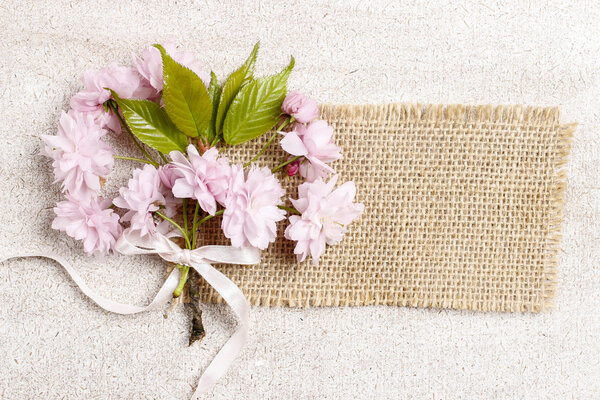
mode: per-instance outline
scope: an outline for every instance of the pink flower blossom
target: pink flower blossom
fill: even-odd
[[[287,95],[282,104],[282,111],[294,117],[297,122],[304,123],[308,123],[314,120],[319,114],[318,106],[315,100],[311,99],[296,91],[290,91]]]
[[[203,210],[212,215],[216,214],[217,206],[217,202],[223,205],[227,194],[230,171],[230,167],[226,157],[219,157],[218,149],[214,148],[209,149],[201,157],[194,145],[189,145],[187,149],[187,158],[180,151],[174,151],[169,154],[172,160],[171,164],[176,167],[175,172],[179,177],[175,180],[172,191],[176,198],[192,198],[197,200]]]
[[[285,212],[276,206],[283,204],[281,198],[285,193],[281,185],[268,168],[259,168],[252,166],[246,177],[241,165],[232,166],[231,183],[225,205],[225,211],[223,215],[222,228],[225,236],[231,240],[232,245],[236,247],[253,246],[260,249],[266,249],[270,243],[275,242],[276,234],[276,222],[285,218]]]
[[[119,190],[120,196],[114,199],[113,203],[118,207],[129,210],[122,218],[123,221],[130,221],[130,226],[131,230],[137,230],[143,236],[157,232],[157,230],[163,233],[170,228],[168,222],[162,221],[157,228],[154,219],[153,212],[161,210],[168,217],[173,217],[176,213],[176,203],[171,193],[162,183],[157,169],[151,165],[147,165],[142,169],[136,169],[133,173],[133,178],[129,180],[127,189],[124,187]]]
[[[67,194],[67,200],[59,202],[54,209],[56,216],[52,223],[52,228],[58,230],[63,231],[77,240],[83,240],[84,250],[89,254],[106,254],[110,251],[121,234],[122,228],[119,222],[119,216],[108,208],[112,202],[108,199],[94,198],[84,201],[80,201]]]
[[[143,82],[140,76],[134,68],[121,66],[113,66],[99,70],[89,70],[85,72],[83,77],[84,89],[72,97],[70,103],[72,109],[81,112],[87,112],[92,114],[101,127],[109,129],[117,133],[121,133],[121,127],[120,122],[114,112],[105,112],[103,105],[111,96],[110,91],[104,88],[112,89],[122,98],[148,99],[153,93],[152,89],[143,85]]]
[[[142,52],[142,57],[133,56],[133,64],[139,73],[144,79],[147,85],[153,88],[156,96],[163,88],[163,70],[161,52],[156,48],[152,46]],[[171,57],[178,63],[187,67],[199,76],[208,89],[211,80],[210,75],[204,68],[204,65],[196,59],[193,53],[179,50],[173,41],[167,41],[161,45]]]
[[[287,152],[295,156],[302,156],[306,158],[301,162],[299,171],[300,175],[310,182],[314,181],[320,177],[326,177],[334,171],[328,164],[341,158],[340,148],[335,145],[332,141],[333,129],[324,120],[317,120],[308,125],[296,124],[293,131],[287,132],[281,142],[282,148]]]
[[[133,67],[115,66],[98,70],[89,70],[85,72],[83,77],[84,89],[72,98],[70,103],[72,108],[77,111],[86,112],[94,112],[102,109],[102,105],[110,98],[111,94],[106,88],[114,90],[120,97],[129,98],[146,99],[151,93],[148,88],[144,87],[140,76]]]
[[[301,263],[310,252],[314,264],[317,265],[320,258],[325,250],[326,244],[331,245],[335,244],[342,240],[348,224],[360,216],[364,209],[364,205],[360,203],[353,203],[356,192],[355,184],[351,181],[346,183],[333,190],[338,178],[336,174],[327,184],[320,177],[313,183],[304,183],[298,187],[299,196],[297,200],[292,199],[292,204],[302,214],[289,216],[290,224],[285,231],[286,238],[297,242],[294,252]]]
[[[112,149],[100,139],[106,132],[95,123],[92,115],[71,111],[67,114],[63,112],[60,118],[57,135],[42,135],[42,139],[46,143],[46,147],[42,149],[42,154],[54,159],[53,164],[56,182],[62,181],[63,190],[68,192],[75,198],[82,200],[91,198],[100,188],[100,177],[106,177],[113,166],[114,162]]]

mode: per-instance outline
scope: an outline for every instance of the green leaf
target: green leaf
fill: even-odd
[[[161,45],[153,45],[161,52],[163,64],[163,79],[164,83],[163,94],[165,109],[170,118],[177,127],[185,134],[190,137],[196,137],[205,132],[211,121],[213,105],[206,87],[201,79],[191,70],[173,60]]]
[[[255,138],[269,131],[277,122],[281,114],[281,106],[286,94],[287,81],[295,62],[293,56],[287,68],[277,75],[258,79],[243,87],[233,101],[227,114],[223,128],[223,134],[225,142],[232,145],[236,145]]]
[[[215,124],[217,113],[219,101],[221,94],[221,89],[218,83],[216,75],[211,71],[211,82],[208,91],[210,97],[213,105],[211,122],[205,130],[204,136],[210,145],[216,136]]]
[[[238,93],[241,87],[249,82],[253,79],[253,74],[260,42],[257,42],[248,58],[242,66],[228,77],[224,85],[220,98],[215,124],[215,128],[217,135],[221,132],[228,110],[233,100]]]
[[[181,132],[177,128],[169,118],[165,110],[156,103],[146,100],[121,99],[115,92],[111,90],[114,99],[122,110],[124,118],[132,132],[140,141],[162,153],[167,154],[172,151],[177,150],[184,153],[188,143],[187,137]]]

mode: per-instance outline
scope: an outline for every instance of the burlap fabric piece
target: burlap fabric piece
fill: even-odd
[[[364,215],[352,225],[342,243],[329,249],[317,267],[310,262],[296,263],[292,243],[282,238],[285,223],[280,224],[280,238],[263,255],[263,263],[256,266],[222,266],[220,270],[237,283],[253,305],[296,307],[382,305],[435,307],[480,310],[515,311],[541,311],[548,307],[555,292],[565,178],[563,167],[569,152],[574,125],[560,125],[558,108],[418,105],[391,104],[356,106],[323,106],[320,115],[336,129],[335,141],[343,150],[344,158],[333,165],[342,181],[355,180],[358,190],[357,199],[366,206]],[[229,156],[238,161],[249,160],[262,146],[266,137],[251,145],[230,149]],[[206,243],[226,243],[215,222],[207,226],[202,237]],[[263,162],[278,163],[286,156],[278,146],[272,145]],[[221,298],[208,287],[203,287],[203,301],[218,302]],[[296,198],[288,180],[288,194]]]

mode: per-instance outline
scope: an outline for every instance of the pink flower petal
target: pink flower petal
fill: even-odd
[[[287,152],[293,155],[298,156],[304,156],[308,154],[308,151],[299,136],[293,131],[292,131],[285,134],[284,138],[280,142],[282,148]]]

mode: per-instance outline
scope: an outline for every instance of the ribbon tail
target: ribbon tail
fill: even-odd
[[[192,263],[192,267],[222,296],[225,301],[232,309],[239,320],[239,325],[237,330],[228,340],[220,350],[201,376],[197,388],[190,400],[198,400],[202,394],[207,393],[225,373],[243,348],[247,340],[248,334],[249,305],[244,295],[238,287],[227,277],[212,266],[208,264],[198,264]]]
[[[146,306],[142,306],[120,303],[104,297],[100,295],[87,285],[79,273],[74,269],[72,265],[63,258],[57,255],[45,252],[30,252],[21,254],[11,255],[0,259],[0,263],[15,258],[41,257],[53,260],[62,266],[81,291],[100,307],[107,311],[125,315],[138,313],[162,307],[170,301],[173,292],[177,286],[179,279],[179,271],[175,268],[169,275],[151,303]]]

